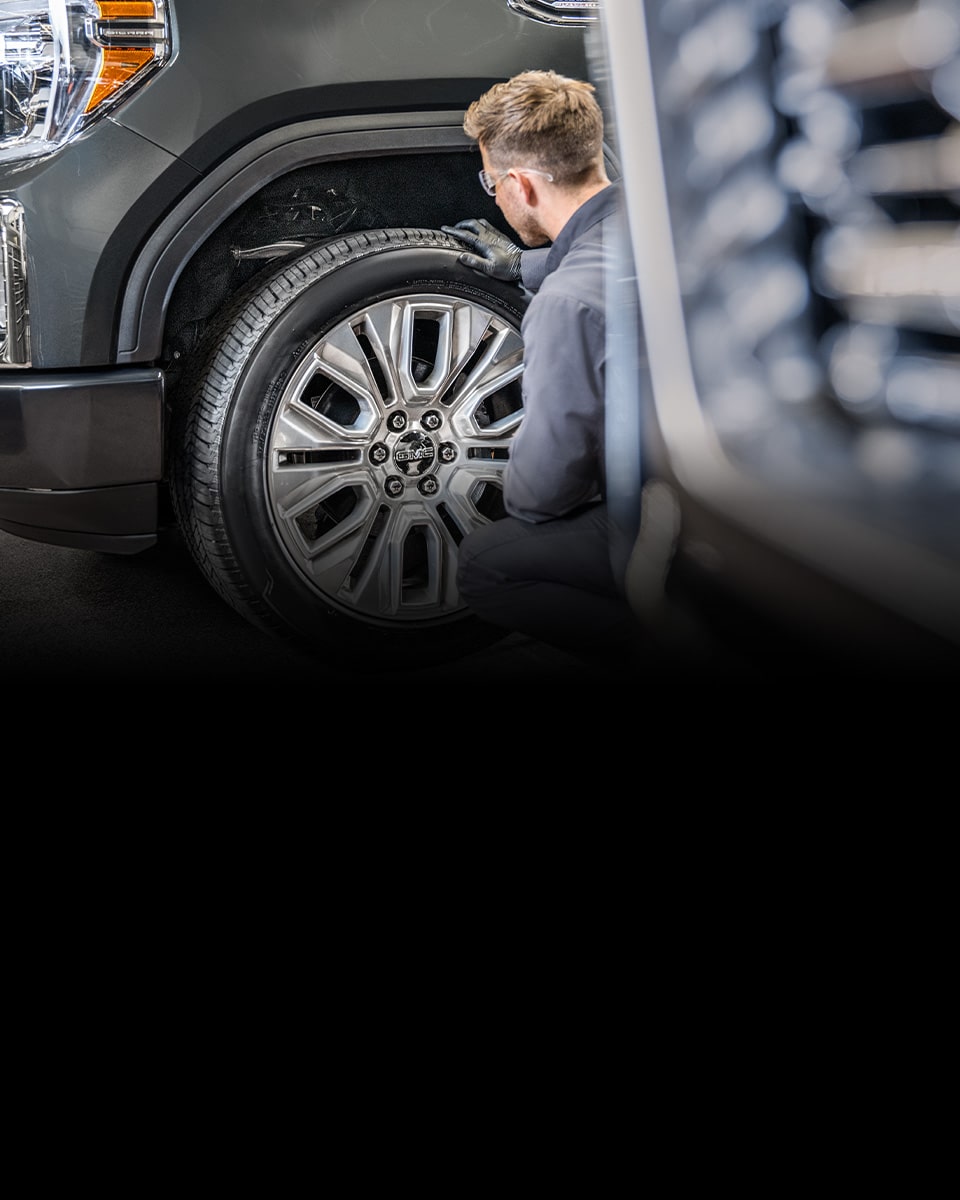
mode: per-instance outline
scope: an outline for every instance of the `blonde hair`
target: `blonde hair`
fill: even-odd
[[[464,132],[483,147],[493,167],[505,169],[515,166],[525,166],[548,171],[560,185],[580,181],[602,162],[603,136],[603,115],[592,84],[560,75],[551,70],[530,70],[494,85],[467,107],[463,124]]]

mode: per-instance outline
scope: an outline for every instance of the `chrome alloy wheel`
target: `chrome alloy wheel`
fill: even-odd
[[[475,300],[446,294],[404,294],[365,306],[327,330],[304,356],[284,387],[269,430],[265,469],[271,515],[286,556],[316,592],[334,606],[369,621],[397,622],[443,618],[464,610],[456,589],[457,548],[466,532],[503,515],[501,478],[512,438],[522,421],[522,341],[517,329]]]

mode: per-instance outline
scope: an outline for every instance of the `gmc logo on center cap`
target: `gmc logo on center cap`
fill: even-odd
[[[407,475],[418,475],[423,474],[435,457],[436,452],[432,440],[420,431],[412,431],[403,436],[398,443],[393,456],[398,469]]]

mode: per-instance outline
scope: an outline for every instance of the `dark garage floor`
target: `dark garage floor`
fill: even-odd
[[[108,683],[248,682],[312,684],[323,683],[353,683],[356,677],[323,667],[249,625],[215,594],[194,566],[182,544],[171,534],[152,550],[137,556],[104,555],[28,541],[0,531],[0,663],[4,685],[59,682]],[[396,671],[365,678],[365,686],[433,686],[461,680],[490,687],[549,684],[562,680],[591,682],[608,678],[573,657],[520,636],[512,636],[484,652],[438,668],[398,676]]]

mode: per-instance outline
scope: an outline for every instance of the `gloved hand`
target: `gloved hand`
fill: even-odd
[[[457,223],[454,227],[441,226],[442,231],[462,242],[474,253],[460,254],[459,261],[474,270],[496,279],[519,283],[521,279],[521,263],[522,249],[502,234],[485,219],[468,219]]]

